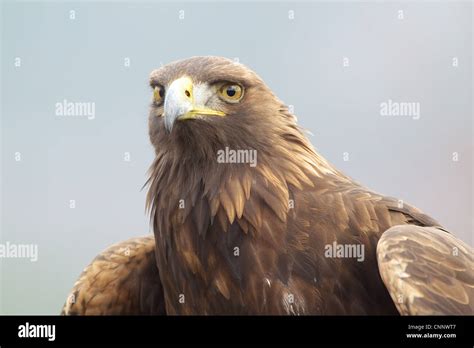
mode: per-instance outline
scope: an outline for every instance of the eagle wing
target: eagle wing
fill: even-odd
[[[379,240],[377,247],[377,256],[380,275],[401,315],[474,315],[474,268],[473,249],[465,243],[446,232],[435,227],[426,227],[411,225],[400,225],[388,229]]]
[[[84,270],[74,286],[62,310],[61,315],[156,315],[165,314],[163,291],[155,257],[155,241],[153,236],[146,236],[132,239],[112,245],[96,257]]]

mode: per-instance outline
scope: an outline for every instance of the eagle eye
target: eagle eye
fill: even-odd
[[[160,105],[163,101],[165,93],[164,94],[164,89],[162,86],[156,85],[153,90],[153,101],[156,105]]]
[[[231,103],[235,103],[240,101],[243,95],[243,89],[240,85],[233,83],[224,83],[219,89],[219,94],[223,100]]]

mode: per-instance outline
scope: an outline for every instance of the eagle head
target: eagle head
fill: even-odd
[[[151,73],[150,84],[152,91],[152,100],[149,121],[150,138],[152,143],[159,152],[168,149],[176,152],[177,157],[191,155],[196,159],[215,159],[216,151],[225,147],[237,149],[250,148],[262,152],[271,147],[278,132],[294,123],[294,117],[289,113],[287,108],[272,92],[257,74],[242,64],[222,57],[194,57],[165,65]]]

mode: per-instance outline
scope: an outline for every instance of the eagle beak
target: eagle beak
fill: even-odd
[[[208,85],[201,84],[197,87],[198,91],[194,91],[194,84],[190,77],[181,77],[181,78],[174,80],[170,85],[166,93],[164,104],[164,119],[165,127],[170,132],[176,120],[184,120],[195,119],[201,116],[205,116],[209,115],[216,116],[225,116],[224,112],[205,107],[205,102],[209,99],[211,91],[209,89]]]

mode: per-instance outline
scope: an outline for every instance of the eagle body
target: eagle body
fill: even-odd
[[[191,175],[175,185],[164,185],[160,193],[169,204],[163,212],[155,212],[154,227],[155,231],[158,268],[169,271],[169,276],[163,278],[163,283],[167,313],[175,314],[395,314],[397,311],[379,275],[376,254],[377,243],[383,232],[393,226],[404,224],[413,224],[437,227],[438,223],[406,204],[401,210],[397,200],[381,196],[367,190],[328,167],[318,172],[311,173],[310,164],[327,165],[310,153],[297,156],[293,155],[284,161],[282,153],[277,156],[279,164],[273,164],[259,169],[245,168],[243,173],[237,174],[231,171],[220,174],[218,180],[196,174],[203,172],[218,172],[218,167],[208,171],[195,170],[196,176]],[[325,257],[326,247],[334,242],[343,245],[364,245],[365,260],[361,263],[354,258]],[[171,171],[172,164],[157,163],[156,166],[168,166],[163,177],[155,177],[163,182],[174,181],[179,177]],[[181,199],[185,206],[179,205]]]
[[[408,314],[473,314],[474,282],[472,248],[448,233],[438,222],[402,201],[373,192],[341,173],[316,152],[287,108],[255,73],[241,64],[219,57],[194,57],[167,65],[153,72],[150,84],[155,91],[149,119],[149,136],[155,151],[155,159],[150,169],[147,202],[155,238],[144,237],[144,252],[136,251],[133,265],[117,267],[113,257],[99,257],[86,269],[73,290],[79,299],[74,305],[67,304],[63,312],[67,314],[118,314],[219,315],[379,315]],[[127,295],[109,292],[111,296],[104,296],[105,287],[110,288],[110,279],[130,279],[130,274],[154,274],[155,284],[144,289],[141,277],[133,282],[142,284],[128,289]],[[218,153],[225,149],[256,152],[256,164],[217,161]],[[140,299],[133,309],[121,306],[126,296]],[[108,252],[123,260],[122,250],[130,241]],[[107,305],[93,303],[99,292]]]

